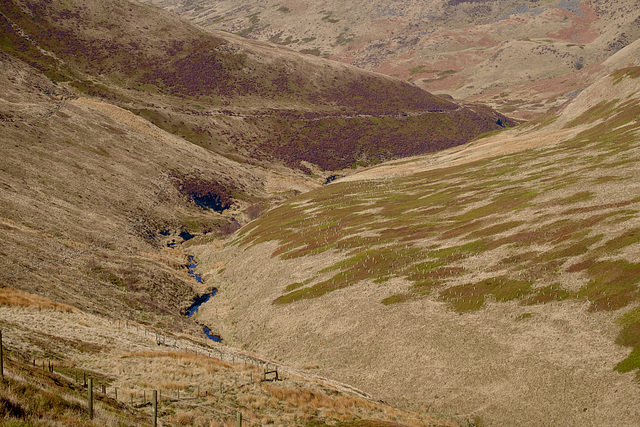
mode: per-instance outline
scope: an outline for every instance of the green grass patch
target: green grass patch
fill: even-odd
[[[519,226],[525,223],[524,221],[517,220],[519,221],[510,221],[493,225],[482,229],[471,232],[468,236],[469,238],[474,239],[490,237],[503,233]]]
[[[491,295],[496,301],[503,302],[526,297],[531,291],[532,282],[512,279],[505,276],[496,277],[487,279],[480,282],[454,286],[446,289],[440,292],[440,298],[448,303],[455,311],[460,312],[475,311],[481,309],[484,305],[487,298]]]
[[[408,293],[405,293],[401,294],[396,294],[389,297],[385,298],[381,301],[383,305],[388,305],[400,303],[408,301],[414,299],[414,294]]]
[[[574,195],[563,198],[553,200],[550,204],[559,204],[564,205],[577,203],[587,201],[592,199],[596,196],[595,193],[588,191],[583,191],[574,194]]]
[[[252,24],[254,25],[259,23],[260,21],[260,17],[259,19],[260,12],[258,12],[247,16],[247,17],[251,23]]]
[[[531,318],[533,315],[532,313],[526,312],[527,313],[523,313],[515,318],[516,321],[520,321]]]
[[[456,246],[453,246],[428,252],[428,255],[432,258],[444,259],[448,261],[456,260],[475,254],[483,252],[487,248],[487,243],[482,240],[478,240]]]
[[[465,221],[483,218],[488,216],[512,211],[523,208],[526,204],[530,202],[537,196],[538,192],[535,190],[524,190],[518,189],[513,191],[509,191],[504,194],[496,196],[490,203],[470,210],[456,217],[457,220]]]
[[[598,250],[604,252],[602,253],[610,254],[626,247],[640,243],[640,228],[636,227],[625,231],[620,235],[616,237],[606,241],[602,246],[597,248]]]
[[[335,23],[339,22],[339,19],[332,18],[333,14],[333,12],[331,11],[321,11],[320,13],[324,15],[321,19],[324,22]]]
[[[322,54],[321,50],[318,48],[315,48],[311,49],[303,49],[299,50],[299,52],[304,54],[317,56],[321,56]]]
[[[616,365],[614,369],[619,372],[624,373],[632,371],[636,369],[640,369],[640,346],[636,346],[638,347],[634,347],[630,354],[622,361]],[[640,381],[640,370],[636,375]]]
[[[615,99],[610,101],[602,101],[597,104],[586,111],[576,118],[568,122],[565,127],[568,128],[574,127],[580,125],[593,123],[598,120],[606,118],[614,112],[614,108],[619,101],[619,99]]]
[[[539,259],[532,261],[537,263],[553,261],[554,260],[558,260],[562,258],[576,257],[588,252],[590,247],[602,239],[603,235],[593,236],[587,237],[576,242],[571,242],[560,247],[552,251],[541,254],[538,258]],[[588,230],[584,231],[588,233]]]
[[[463,236],[469,234],[469,236],[482,227],[487,224],[488,220],[482,219],[476,221],[464,222],[462,225],[452,228],[443,233],[439,237],[440,240],[446,240]]]
[[[287,293],[295,290],[305,285],[302,283],[293,283],[291,284],[286,286],[284,290]]]
[[[630,67],[624,68],[617,70],[612,73],[612,77],[614,78],[614,84],[618,84],[625,78],[636,78],[640,77],[640,67]]]
[[[410,69],[409,70],[409,74],[412,75],[424,72],[424,65],[419,65],[421,66],[414,67]]]
[[[621,308],[627,305],[638,296],[637,289],[640,282],[640,263],[633,263],[623,260],[605,261],[595,261],[584,269],[590,277],[590,282],[577,292],[577,297],[586,298],[591,302],[591,309],[598,311],[613,311]]]
[[[345,45],[350,43],[354,41],[356,39],[355,38],[352,33],[350,36],[347,32],[341,32],[336,38],[336,44],[339,45]]]
[[[562,301],[573,297],[573,293],[562,288],[561,284],[553,284],[548,286],[547,286],[534,290],[532,294],[527,297],[523,302],[524,304],[529,305],[543,304],[554,301]]]

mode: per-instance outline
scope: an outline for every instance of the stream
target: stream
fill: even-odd
[[[182,313],[187,317],[192,317],[196,313],[197,313],[201,305],[217,294],[217,290],[215,287],[211,292],[198,296],[193,299],[193,303]],[[197,266],[193,256],[189,256],[189,274],[195,278],[199,283],[203,283],[201,276],[195,273],[195,270]],[[222,342],[222,338],[218,335],[212,334],[210,329],[206,326],[202,324],[205,335],[210,339],[218,343]]]

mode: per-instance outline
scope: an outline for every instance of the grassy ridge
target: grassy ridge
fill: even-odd
[[[375,181],[339,183],[299,197],[267,214],[244,230],[238,242],[244,245],[276,240],[280,245],[273,255],[288,258],[303,257],[330,250],[341,252],[344,260],[316,273],[315,279],[288,289],[274,303],[283,304],[317,297],[362,281],[383,283],[393,277],[406,279],[408,286],[405,292],[385,298],[381,303],[390,304],[428,297],[442,301],[458,312],[481,310],[488,302],[518,301],[522,305],[541,304],[569,300],[587,302],[593,311],[614,311],[639,302],[640,264],[632,255],[640,243],[640,230],[637,225],[640,197],[632,191],[621,190],[638,182],[640,155],[638,115],[640,104],[634,100],[595,106],[567,127],[590,122],[593,126],[560,145],[422,173],[408,177]],[[636,311],[624,318],[619,343],[635,347],[632,354],[617,368],[624,371],[640,367],[640,319]]]

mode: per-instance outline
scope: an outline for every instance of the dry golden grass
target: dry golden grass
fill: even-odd
[[[24,362],[19,355],[5,348],[4,377],[0,383],[0,425],[19,426],[106,426],[110,427],[142,425],[148,418],[144,413],[123,406],[114,400],[106,398],[95,392],[94,397],[94,420],[89,420],[86,399],[86,392],[84,388],[70,379],[55,373],[50,373]]]
[[[13,306],[57,311],[65,313],[70,313],[77,310],[73,307],[68,305],[55,302],[41,296],[22,291],[6,286],[0,288],[0,305]]]
[[[180,362],[194,363],[200,366],[204,366],[208,369],[212,369],[212,365],[228,368],[232,367],[231,363],[217,359],[190,353],[182,352],[168,352],[146,351],[147,352],[127,353],[123,354],[121,358],[147,358],[151,359],[158,358],[169,358],[178,360]]]
[[[239,363],[234,364],[190,353],[147,350],[122,353],[118,359],[111,359],[109,365],[102,367],[112,371],[126,373],[129,382],[134,383],[137,387],[129,387],[118,379],[113,385],[119,387],[127,397],[133,394],[135,403],[141,400],[142,392],[139,387],[147,388],[147,397],[152,389],[159,389],[163,407],[171,408],[171,414],[165,420],[181,425],[224,426],[238,409],[246,419],[277,425],[303,425],[311,421],[332,424],[339,422],[354,422],[360,420],[401,421],[403,425],[419,426],[432,425],[444,425],[422,415],[398,411],[386,405],[336,390],[327,383],[308,379],[298,375],[285,375],[284,381],[262,382],[262,371],[251,364]]]

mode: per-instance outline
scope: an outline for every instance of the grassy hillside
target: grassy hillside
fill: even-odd
[[[2,328],[4,356],[4,377],[0,382],[0,415],[3,425],[20,426],[128,426],[151,425],[151,398],[153,389],[158,392],[158,420],[160,425],[236,426],[236,410],[242,413],[245,424],[320,426],[326,425],[393,426],[452,426],[419,414],[397,410],[358,391],[332,381],[279,366],[260,357],[219,345],[214,348],[198,337],[153,329],[137,323],[106,319],[30,294],[6,288],[0,288],[0,324]],[[94,396],[94,419],[90,420],[87,402],[87,381],[93,378]],[[264,378],[266,363],[279,370],[279,381],[273,381],[273,373]]]
[[[120,0],[105,2],[39,2],[17,0],[3,3],[0,19],[4,29],[0,43],[2,51],[24,61],[57,82],[84,94],[101,97],[137,114],[163,129],[231,159],[264,164],[278,160],[290,167],[310,171],[301,161],[314,163],[324,170],[356,166],[356,161],[367,164],[400,156],[427,152],[462,143],[479,134],[514,122],[490,110],[461,107],[404,82],[259,43],[252,43],[234,36],[208,32],[197,28],[152,6]],[[348,134],[371,134],[369,122],[360,120],[361,115],[384,118],[388,125],[375,130],[380,139],[373,148],[366,147]],[[271,137],[282,127],[288,132],[284,144]],[[403,117],[409,115],[421,117],[407,127]],[[309,128],[330,128],[327,134]],[[342,119],[338,125],[332,118]]]
[[[140,401],[151,388],[190,395],[200,388],[210,393],[191,402],[208,407],[184,407],[182,401],[170,401],[162,414],[164,422],[188,425],[224,425],[231,420],[214,414],[223,407],[226,414],[240,410],[261,423],[296,425],[439,425],[421,413],[397,411],[348,386],[308,373],[281,367],[288,380],[270,385],[259,382],[261,370],[184,353],[194,350],[212,355],[212,346],[204,340],[202,319],[188,319],[180,315],[196,295],[211,291],[218,283],[198,281],[187,273],[190,245],[215,244],[269,206],[316,187],[333,168],[356,166],[461,143],[480,133],[515,123],[483,107],[457,105],[400,81],[266,46],[201,31],[155,8],[135,2],[13,1],[0,5],[0,143],[3,147],[0,162],[0,324],[8,356],[7,377],[0,387],[0,418],[16,425],[137,425],[148,419],[149,406]],[[119,402],[101,395],[100,415],[95,422],[88,421],[81,388],[71,376],[77,366],[120,390]],[[380,123],[384,137],[369,146],[355,137],[364,128],[369,136]],[[217,345],[225,357],[252,357],[264,364],[270,359]],[[44,374],[29,363],[56,359],[55,375]],[[452,119],[460,122],[455,134],[437,136],[451,128]],[[157,336],[174,339],[171,349]],[[124,404],[131,393],[135,403]],[[282,142],[273,135],[289,135]],[[354,134],[341,139],[339,132]]]
[[[639,89],[636,68],[623,68],[586,90],[561,112],[504,135],[478,140],[468,147],[417,160],[425,171],[413,174],[412,161],[398,162],[375,175],[375,167],[361,180],[356,176],[290,200],[242,229],[235,243],[222,252],[199,248],[200,260],[210,263],[209,279],[224,283],[216,309],[230,317],[220,324],[224,334],[236,336],[236,341],[300,365],[313,363],[391,401],[452,413],[477,414],[491,423],[529,425],[552,423],[571,425],[627,422],[640,419],[640,414],[627,408],[637,389],[638,356],[639,217]],[[390,373],[385,381],[368,374],[372,371]],[[604,400],[612,388],[617,389],[616,402]],[[502,153],[493,154],[494,139],[502,144]],[[579,413],[568,407],[569,401],[581,406]],[[521,139],[526,142],[510,154],[509,145],[519,146]],[[296,348],[303,341],[311,351]],[[251,325],[266,324],[259,332]],[[368,367],[362,371],[363,353]]]
[[[3,119],[0,123],[3,154],[0,164],[0,232],[5,243],[2,249],[0,283],[41,294],[61,302],[99,313],[135,313],[135,317],[149,323],[161,320],[173,325],[181,307],[194,291],[181,267],[187,258],[178,251],[172,251],[164,245],[183,232],[195,234],[217,233],[242,206],[237,200],[270,197],[259,185],[251,184],[261,178],[258,170],[252,171],[151,126],[131,113],[108,104],[83,98],[75,100],[59,87],[43,78],[19,60],[1,57],[3,86],[12,96],[2,104]],[[199,207],[185,183],[189,177],[202,184],[202,193],[215,197],[234,197],[233,206],[221,213]]]
[[[226,425],[237,409],[256,422],[279,425],[447,425],[424,414],[468,424],[564,425],[637,423],[640,413],[629,401],[637,395],[638,339],[638,145],[639,81],[634,52],[619,56],[614,73],[578,95],[575,101],[523,127],[493,134],[516,123],[486,107],[450,102],[408,83],[230,35],[201,30],[152,6],[121,0],[95,2],[11,0],[0,5],[0,145],[0,325],[8,358],[6,379],[0,388],[0,416],[18,424],[89,425],[74,368],[88,371],[107,386],[96,425],[140,424],[150,416],[146,399],[151,389],[164,390],[163,422],[187,425]],[[180,315],[194,297],[215,288],[221,292],[191,320]],[[393,158],[396,162],[318,189],[328,175],[338,175]],[[268,384],[258,381],[266,364],[276,364],[287,380]],[[187,253],[195,254],[204,283],[189,275]],[[224,249],[221,239],[267,209],[267,213],[244,227]],[[204,324],[222,337],[224,345],[212,344],[202,336]],[[56,360],[53,374],[37,368],[49,359]],[[396,159],[446,149],[421,159]],[[485,138],[451,149],[484,133]],[[396,410],[371,395],[404,409]]]

